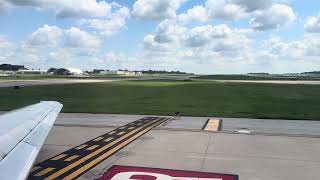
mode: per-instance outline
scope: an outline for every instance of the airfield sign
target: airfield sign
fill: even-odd
[[[115,165],[110,168],[100,179],[101,180],[238,180],[238,175],[222,174],[217,173],[197,172],[191,171],[175,170],[163,169],[153,168],[137,167],[123,166],[119,166]]]

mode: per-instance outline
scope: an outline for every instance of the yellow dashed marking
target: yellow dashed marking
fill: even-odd
[[[209,120],[205,128],[203,129],[206,131],[217,131],[219,130],[220,120],[218,119],[209,119]]]
[[[115,138],[110,137],[112,138],[108,138],[104,140],[106,142],[110,141]]]
[[[116,152],[123,147],[133,141],[138,137],[152,129],[154,127],[162,123],[163,121],[160,121],[161,123],[156,123],[146,129],[145,129],[141,131],[137,134],[125,141],[121,143],[114,148],[110,150],[104,154],[103,154],[97,158],[93,160],[89,163],[80,168],[75,171],[72,172],[72,173],[65,177],[65,179],[73,179],[81,173],[85,171],[87,169],[93,166],[98,163],[98,162],[111,155],[111,154]]]
[[[87,144],[83,144],[83,145],[77,147],[74,149],[78,149],[78,150],[82,149],[87,146]]]
[[[97,148],[98,147],[100,146],[98,145],[92,145],[92,146],[86,149],[87,150],[92,150]]]
[[[73,155],[64,160],[67,161],[71,161],[77,158],[79,156],[77,155]]]
[[[145,133],[149,131],[153,128],[162,123],[167,119],[163,118],[150,118],[147,120],[143,120],[141,119],[135,122],[125,125],[106,134],[101,135],[90,141],[84,144],[78,146],[72,149],[80,149],[88,152],[84,154],[73,154],[73,150],[69,152],[69,150],[64,153],[52,158],[59,160],[52,165],[48,164],[43,164],[47,167],[41,166],[43,165],[37,167],[41,168],[36,170],[29,177],[35,176],[42,179],[74,179],[82,173],[83,173],[90,169],[97,164],[119,150]],[[111,147],[113,148],[104,153],[100,154],[106,150]],[[110,135],[116,135],[115,137],[111,137]],[[99,154],[98,157],[95,156]]]
[[[150,125],[152,126],[138,133],[141,134],[142,134],[148,131],[159,124],[160,123],[154,123],[154,121],[150,121],[150,122],[141,127],[140,127],[121,137],[116,139],[116,140],[101,148],[95,151],[75,162],[69,165],[58,171],[46,178],[46,179],[51,180],[55,179],[64,173],[65,173],[83,162],[91,158],[101,152],[112,146],[130,136],[131,135],[148,126]],[[96,160],[94,161],[95,162],[91,161],[90,165],[87,165],[80,168],[78,170],[74,171],[68,176],[64,179],[72,179],[71,176],[74,177],[78,175],[80,170],[80,173],[86,170],[92,166],[92,163],[96,164]],[[130,140],[128,140],[126,141],[128,142],[132,141],[133,138],[131,136]],[[108,153],[105,153],[103,158],[105,157],[106,154],[110,153],[110,151],[106,152]],[[115,152],[116,148],[115,148],[111,150],[111,151]]]
[[[99,141],[105,138],[103,137],[99,137],[93,140],[95,141]]]
[[[55,157],[54,157],[50,160],[58,160],[68,155],[66,154],[62,154],[60,155],[59,155]]]
[[[120,132],[116,135],[122,135],[126,133],[123,131],[121,132]]]
[[[42,176],[50,172],[56,168],[54,168],[49,167],[41,171],[34,175],[37,176]]]

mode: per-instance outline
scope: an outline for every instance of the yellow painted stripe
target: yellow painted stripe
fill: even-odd
[[[129,127],[128,129],[130,130],[136,128],[134,127]]]
[[[64,160],[67,161],[71,161],[77,158],[78,157],[80,157],[78,155],[75,155],[71,156]]]
[[[160,121],[162,122],[157,123],[150,127],[149,127],[142,131],[125,141],[121,143],[114,148],[110,150],[104,154],[93,160],[89,163],[83,166],[70,174],[64,178],[62,179],[67,180],[73,179],[83,172],[95,165],[112,154],[116,152],[123,147],[130,143],[143,134],[149,131],[154,127],[160,124],[165,121]]]
[[[42,176],[50,172],[56,168],[49,167],[41,171],[34,175],[35,176]]]
[[[89,147],[85,150],[93,150],[97,148],[98,147],[100,146],[98,145],[93,145]]]
[[[125,134],[125,132],[120,132],[116,135],[121,135]]]
[[[106,142],[113,140],[111,139],[115,139],[111,137],[104,140]]]
[[[220,120],[218,119],[209,119],[209,120],[204,130],[207,131],[218,131],[219,129]]]
[[[105,138],[103,137],[99,137],[93,140],[95,141],[99,141]]]
[[[107,134],[111,135],[113,134],[116,133],[116,131],[112,131]]]
[[[61,154],[57,156],[52,158],[51,160],[58,160],[68,155],[66,154]]]
[[[82,149],[87,146],[89,146],[87,144],[83,144],[83,145],[77,147],[74,149],[78,149],[78,150]]]
[[[140,130],[156,122],[153,120],[143,126],[140,127],[121,137],[120,137],[114,141],[89,154],[88,155],[83,157],[77,161],[62,169],[54,173],[50,176],[46,178],[46,179],[50,180],[55,179],[61,175],[65,173],[75,167],[87,160],[91,158],[109,148],[126,138]]]

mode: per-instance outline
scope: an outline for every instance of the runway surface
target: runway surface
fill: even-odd
[[[91,169],[87,169],[78,174],[80,179],[97,179],[103,176],[108,169],[114,165],[146,167],[153,168],[221,173],[238,175],[239,179],[250,180],[281,180],[285,179],[296,180],[312,180],[317,177],[320,166],[320,137],[319,121],[297,121],[275,120],[256,120],[229,118],[222,118],[222,124],[221,131],[215,133],[201,130],[209,117],[182,117],[175,120],[166,122],[156,127],[105,159]],[[37,162],[41,164],[45,160],[55,157],[63,161],[73,156],[60,156],[69,150],[101,137],[98,141],[104,140],[108,137],[100,136],[114,130],[120,133],[118,128],[143,118],[152,117],[164,117],[162,116],[126,115],[106,114],[66,114],[62,113],[56,122],[39,155]],[[237,129],[247,127],[251,133],[239,133]],[[69,162],[78,161],[79,156]],[[94,144],[87,143],[92,148]],[[78,172],[74,168],[72,172]]]
[[[86,83],[95,83],[104,82],[108,82],[117,81],[115,80],[107,80],[89,79],[48,79],[46,80],[0,80],[0,88],[3,87],[25,86],[33,86],[46,85],[65,84],[69,84]]]
[[[255,83],[272,84],[294,84],[311,85],[320,85],[320,81],[312,80],[314,81],[308,80],[309,81],[297,80],[211,80],[214,81],[219,82],[223,82],[240,83]]]

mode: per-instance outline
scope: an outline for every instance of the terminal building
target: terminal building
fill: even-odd
[[[116,75],[131,76],[142,75],[142,72],[138,71],[133,71],[123,70],[111,71],[107,70],[105,71],[100,71],[99,75],[100,74],[105,75]]]
[[[47,71],[48,70],[31,70],[25,69],[27,70],[19,70],[18,69],[17,74],[32,75],[44,75],[48,74]]]

